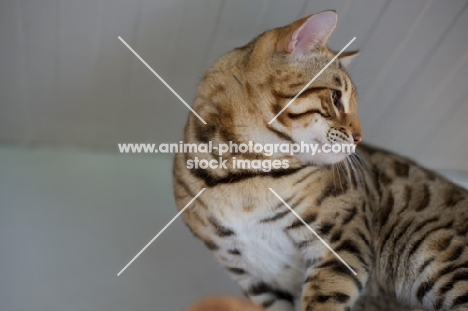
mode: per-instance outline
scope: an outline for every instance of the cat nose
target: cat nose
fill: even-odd
[[[354,142],[356,145],[360,143],[362,140],[362,136],[359,134],[353,134],[353,138]]]

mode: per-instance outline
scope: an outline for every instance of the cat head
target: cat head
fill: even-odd
[[[358,52],[344,52],[282,112],[283,108],[338,54],[326,47],[327,40],[336,26],[337,14],[331,10],[308,16],[286,26],[265,32],[243,47],[236,49],[220,58],[206,74],[200,83],[194,108],[206,121],[208,125],[203,125],[195,116],[191,116],[189,122],[196,123],[192,134],[194,139],[203,140],[231,141],[239,143],[302,143],[323,145],[337,143],[359,144],[362,136],[357,111],[358,100],[356,89],[344,68]],[[319,153],[313,156],[309,154],[296,154],[295,158],[306,164],[320,165],[338,163],[346,157],[348,153]],[[277,154],[272,157],[280,157],[285,155]]]

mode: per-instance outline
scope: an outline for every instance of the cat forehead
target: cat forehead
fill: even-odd
[[[312,78],[320,72],[320,76],[316,78],[322,77],[322,79],[329,79],[329,78],[337,75],[342,76],[348,76],[345,67],[337,60],[330,63],[333,59],[334,55],[331,53],[326,53],[321,52],[317,53],[311,53],[307,58],[303,58],[299,60],[292,60],[287,57],[282,57],[278,60],[272,62],[268,67],[273,68],[280,69],[285,71],[289,71],[297,73],[301,73],[307,75]],[[325,67],[326,69],[322,71]]]
[[[294,78],[297,82],[301,81],[305,85],[313,79],[314,80],[312,85],[331,86],[342,88],[346,91],[353,89],[354,86],[347,72],[341,65],[337,64],[330,65],[322,72],[323,67],[316,64],[303,64],[305,65],[294,66],[290,68],[276,69],[273,74],[281,80]]]

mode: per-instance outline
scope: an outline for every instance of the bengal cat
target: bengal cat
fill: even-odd
[[[267,310],[293,310],[296,304],[301,310],[318,311],[358,310],[364,301],[380,305],[379,310],[468,310],[468,192],[401,156],[360,144],[355,155],[344,152],[289,155],[278,152],[270,157],[261,154],[233,152],[222,155],[228,168],[189,169],[186,161],[192,159],[218,159],[217,152],[176,154],[174,168],[174,190],[179,209],[183,208],[202,188],[207,188],[182,215],[189,228],[216,255],[251,301]],[[270,125],[270,120],[337,54],[326,47],[327,39],[336,26],[337,16],[334,11],[326,11],[299,20],[287,26],[265,32],[243,47],[235,49],[219,59],[205,75],[200,83],[193,108],[208,124],[204,124],[192,113],[185,127],[184,142],[195,143],[266,143],[359,143],[362,135],[357,114],[358,94],[344,67],[356,53],[343,53]],[[269,173],[261,169],[236,169],[229,164],[234,157],[238,159],[276,159],[288,161],[288,167],[273,168]],[[358,274],[352,273],[269,189],[273,189]]]

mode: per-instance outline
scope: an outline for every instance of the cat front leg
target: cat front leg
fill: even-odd
[[[307,268],[306,277],[303,287],[301,299],[301,311],[351,311],[359,296],[363,290],[368,279],[368,274],[365,263],[355,257],[355,254],[349,252],[351,248],[340,250],[340,246],[337,246],[337,252],[351,267],[357,273],[356,275],[337,258],[333,253],[329,252],[318,262]]]
[[[274,284],[270,284],[253,277],[245,276],[240,280],[236,280],[245,294],[252,302],[268,311],[294,311],[294,302],[295,298],[292,291],[283,289]]]
[[[355,209],[351,209],[344,219],[322,219],[318,222],[315,217],[303,216],[304,222],[299,220],[293,223],[286,229],[290,237],[302,255],[303,260],[306,264],[301,297],[301,311],[351,311],[359,297],[363,292],[369,277],[369,273],[373,260],[373,254],[368,231],[363,229],[365,225],[361,226],[361,218],[356,216]]]
[[[294,311],[294,296],[290,293],[286,291],[272,287],[272,286],[262,282],[254,282],[247,290],[247,294],[250,300],[256,304],[262,306],[265,310],[272,311]]]

